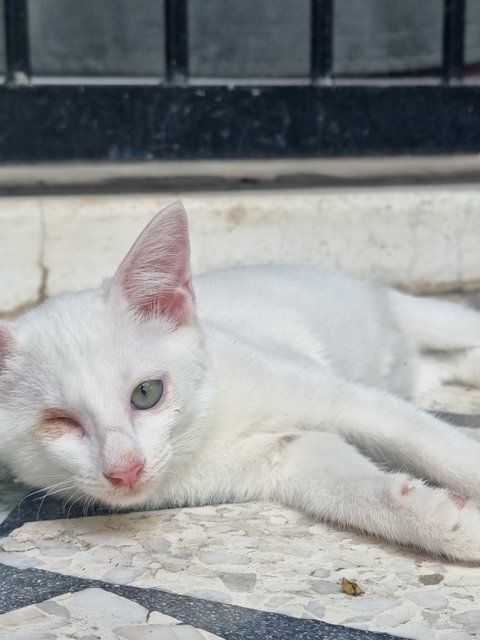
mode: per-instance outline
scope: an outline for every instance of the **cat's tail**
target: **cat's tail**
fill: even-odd
[[[422,298],[409,295],[389,289],[388,293],[395,317],[404,333],[409,336],[420,351],[435,351],[444,352],[474,348],[480,348],[480,314],[459,304],[444,301],[431,298]]]

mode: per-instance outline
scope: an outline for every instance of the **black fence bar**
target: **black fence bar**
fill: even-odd
[[[165,26],[166,32],[165,36],[166,46],[166,78],[168,83],[179,84],[183,84],[187,81],[189,73],[187,0],[165,0]]]
[[[310,75],[313,83],[330,82],[332,75],[332,66],[333,58],[332,54],[333,42],[333,0],[311,0],[311,44]]]
[[[7,81],[13,84],[25,84],[28,80],[31,72],[30,65],[30,53],[28,29],[28,21],[27,8],[28,0],[4,0],[5,27],[6,49]]]
[[[443,46],[443,80],[446,84],[457,83],[461,82],[463,77],[464,57],[465,6],[465,0],[444,0]]]

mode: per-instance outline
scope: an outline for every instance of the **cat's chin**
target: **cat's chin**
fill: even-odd
[[[102,503],[104,506],[113,510],[121,510],[128,509],[139,510],[144,509],[151,508],[151,501],[146,497],[142,499],[123,499],[112,501],[114,500],[103,500]]]
[[[136,495],[128,495],[120,496],[113,498],[109,497],[103,499],[104,504],[110,507],[115,508],[131,508],[129,507],[140,508],[144,507],[148,504],[151,504],[151,499],[149,495],[144,493],[140,493]]]
[[[118,509],[119,508],[126,508],[133,507],[140,508],[152,503],[152,497],[151,492],[144,488],[133,488],[128,490],[111,492],[101,495],[100,500],[105,506]]]

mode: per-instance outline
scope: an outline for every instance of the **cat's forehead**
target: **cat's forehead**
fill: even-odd
[[[105,303],[97,292],[82,292],[77,294],[69,294],[50,299],[34,310],[30,317],[26,317],[20,328],[20,337],[26,346],[33,348],[34,341],[40,350],[62,350],[70,347],[75,348],[80,348],[84,345],[95,343],[97,347],[114,340],[118,332],[119,323],[109,305]]]
[[[100,290],[62,296],[50,300],[36,310],[19,325],[20,341],[25,349],[45,362],[55,365],[60,363],[71,368],[76,367],[92,369],[96,366],[112,366],[113,362],[127,366],[131,359],[138,357],[144,358],[149,354],[166,350],[166,344],[162,338],[168,335],[168,328],[158,321],[154,328],[147,323],[141,323],[130,314],[123,312],[109,304]]]

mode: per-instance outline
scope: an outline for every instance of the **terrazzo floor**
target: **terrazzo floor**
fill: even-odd
[[[398,637],[425,640],[465,640],[480,636],[480,568],[446,563],[356,533],[346,532],[308,519],[294,511],[263,503],[224,505],[130,513],[84,512],[82,505],[67,505],[35,493],[25,498],[26,488],[13,482],[4,469],[0,470],[1,514],[17,503],[0,526],[0,637],[15,640],[122,640],[283,639],[354,639]],[[480,391],[449,387],[416,401],[433,410],[464,414],[461,423],[470,424],[471,435],[480,435]],[[343,577],[358,583],[364,593],[356,597],[342,592]]]

